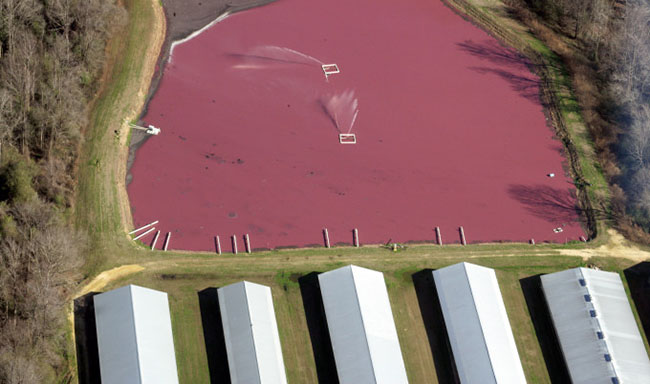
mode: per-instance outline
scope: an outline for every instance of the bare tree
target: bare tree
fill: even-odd
[[[24,353],[13,348],[3,347],[5,348],[0,348],[0,382],[7,384],[33,384],[40,383],[43,378],[39,374],[34,360],[24,356]]]
[[[643,100],[639,99],[650,90],[650,4],[642,0],[633,0],[628,2],[624,26],[619,34],[618,43],[617,67],[613,75],[614,83],[614,93],[620,98],[622,103],[635,104]]]
[[[0,181],[0,234],[0,383],[38,383],[56,375],[46,373],[64,365],[60,354],[63,331],[63,304],[78,267],[84,260],[79,250],[85,242],[64,220],[59,210],[70,198],[74,183],[70,173],[76,159],[81,129],[87,122],[87,107],[103,65],[106,41],[110,32],[124,20],[125,11],[112,0],[0,0]]]
[[[633,115],[632,122],[628,128],[626,133],[622,140],[622,147],[627,158],[626,163],[633,170],[638,170],[643,168],[650,167],[650,106],[646,105],[642,105],[633,110]]]
[[[632,214],[638,222],[648,229],[650,225],[650,35],[650,0],[627,0],[623,24],[619,31],[615,44],[615,53],[610,88],[619,112],[618,118],[622,133],[620,144],[620,155],[622,172],[619,182],[626,192],[628,213]]]
[[[16,226],[14,233],[0,240],[0,333],[0,345],[21,354],[14,359],[2,360],[3,351],[0,349],[0,378],[4,375],[16,382],[35,382],[18,380],[23,374],[32,377],[28,369],[31,365],[19,359],[35,360],[45,358],[51,364],[55,361],[58,349],[55,336],[60,333],[64,319],[62,308],[76,270],[82,261],[79,252],[83,239],[62,224],[56,213],[43,203],[36,200],[10,208],[9,212],[12,216]]]

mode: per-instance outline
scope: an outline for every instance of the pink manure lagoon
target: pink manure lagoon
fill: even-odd
[[[176,46],[143,121],[163,129],[160,135],[149,138],[137,153],[128,190],[136,228],[158,219],[162,237],[171,231],[170,249],[215,250],[214,236],[220,236],[223,252],[231,250],[230,236],[237,235],[240,252],[243,248],[242,236],[249,233],[252,249],[323,244],[322,229],[328,227],[331,243],[352,243],[352,229],[359,228],[361,244],[434,240],[436,226],[441,228],[443,243],[459,243],[458,227],[463,225],[468,242],[514,241],[563,242],[584,236],[576,209],[575,189],[563,170],[564,150],[547,123],[539,97],[538,79],[529,68],[526,60],[447,8],[441,1],[406,0],[398,4],[385,0],[327,1],[281,0],[272,4],[232,15],[187,42]],[[355,133],[357,144],[339,144],[339,133]],[[335,63],[341,71],[326,77],[321,65]],[[150,243],[154,233],[142,239]]]

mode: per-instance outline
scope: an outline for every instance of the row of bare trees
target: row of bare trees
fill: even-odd
[[[67,368],[65,334],[65,301],[81,263],[85,239],[70,226],[66,219],[74,187],[73,176],[82,130],[87,123],[88,105],[96,90],[99,76],[104,64],[106,42],[114,26],[120,26],[125,19],[125,11],[112,0],[0,0],[0,383],[15,384],[62,382]]]
[[[616,29],[620,14],[624,8],[623,0],[524,0],[531,9],[541,16],[548,24],[553,26],[569,37],[582,43],[591,59],[600,64],[602,56],[609,56],[613,41],[612,31]]]
[[[613,67],[610,89],[618,106],[617,121],[621,128],[621,138],[619,148],[620,167],[622,171],[619,182],[626,193],[628,211],[647,232],[650,228],[650,0],[628,0],[623,23],[619,30],[616,42],[616,61]]]
[[[83,239],[62,222],[60,217],[43,202],[36,199],[28,202],[17,204],[1,213],[11,217],[11,223],[4,222],[3,237],[0,243],[0,382],[9,384],[51,382],[66,369],[64,332],[64,315],[65,301],[76,271],[82,261],[80,251]]]
[[[591,81],[595,86],[590,89],[591,97],[598,99],[598,118],[586,119],[596,123],[590,127],[601,161],[613,187],[614,196],[613,213],[619,227],[638,240],[649,240],[647,234],[650,230],[650,0],[514,0],[524,3],[557,32],[572,41],[570,45],[581,54],[574,55],[563,53],[565,60],[576,62],[576,56],[584,57],[590,69],[588,77],[582,76],[581,81]]]
[[[67,160],[74,155],[81,128],[86,124],[86,105],[94,90],[93,81],[102,65],[106,37],[121,14],[112,1],[92,0],[0,0],[0,107],[0,143],[17,146],[22,154],[27,154],[40,159],[48,159],[53,155]]]

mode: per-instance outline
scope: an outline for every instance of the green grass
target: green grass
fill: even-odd
[[[75,206],[75,225],[89,233],[93,249],[87,258],[86,273],[92,275],[100,271],[107,260],[115,243],[124,242],[123,221],[118,185],[123,182],[125,176],[119,172],[122,161],[121,154],[123,150],[115,139],[114,132],[129,114],[133,107],[132,103],[138,100],[137,86],[144,72],[145,58],[143,54],[151,43],[152,33],[150,26],[154,20],[153,3],[147,0],[125,0],[124,4],[129,13],[129,22],[124,31],[114,38],[108,48],[109,54],[117,57],[103,89],[93,107],[89,126],[86,132],[79,163],[77,192]]]
[[[130,147],[130,143],[131,144],[133,130],[131,129],[129,129],[127,135],[126,143],[124,144],[128,147],[126,148]]]
[[[577,100],[571,91],[572,87],[571,79],[559,57],[548,49],[537,51],[543,54],[551,65],[550,68],[553,78],[553,83],[557,86],[554,90],[557,98],[560,102],[560,108],[568,129],[579,155],[582,170],[584,178],[592,184],[587,189],[593,201],[598,201],[597,192],[606,197],[606,202],[609,203],[609,190],[607,182],[595,156],[593,141],[586,127],[581,115],[581,109]]]
[[[551,50],[541,41],[530,34],[526,34],[525,40],[530,48],[542,55],[548,64],[548,68],[551,75],[551,82],[554,86],[553,91],[559,103],[561,114],[578,154],[582,175],[591,185],[585,188],[592,203],[609,207],[611,196],[608,184],[602,169],[596,157],[593,140],[583,119],[580,105],[573,92],[572,80],[566,67],[559,56]],[[598,234],[603,236],[605,227],[604,223],[600,223]]]
[[[306,256],[301,252],[286,251],[290,258],[286,260],[285,252],[273,252],[263,257],[205,257],[183,262],[179,269],[179,257],[164,262],[148,264],[146,271],[111,283],[108,289],[131,283],[165,291],[169,294],[177,361],[181,383],[209,383],[209,375],[198,296],[198,292],[209,287],[220,287],[243,279],[271,286],[289,383],[316,382],[315,364],[299,286],[296,279],[313,271],[325,271],[339,266],[332,266],[331,255],[343,265],[353,262],[358,265],[384,272],[397,329],[409,379],[413,383],[437,383],[433,359],[412,280],[412,274],[426,268],[438,268],[462,261],[467,261],[496,269],[499,282],[528,383],[550,383],[549,377],[520,285],[521,278],[586,265],[581,258],[549,255],[543,256],[521,256],[503,257],[490,254],[484,257],[464,256],[453,247],[442,247],[443,251],[432,254],[410,249],[400,256],[388,251],[376,248],[356,252],[316,251]],[[619,273],[634,263],[623,259],[606,258],[592,261]]]

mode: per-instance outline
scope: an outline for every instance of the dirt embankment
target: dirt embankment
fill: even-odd
[[[136,119],[145,106],[148,100],[147,91],[153,83],[152,80],[155,74],[156,62],[157,58],[160,54],[165,34],[166,25],[162,10],[158,5],[156,1],[152,0],[152,5],[155,15],[154,22],[152,26],[152,35],[151,42],[148,49],[144,52],[145,62],[142,68],[142,75],[139,82],[133,84],[136,99],[131,104],[132,108],[128,111],[128,115],[125,120],[121,123],[120,136],[120,148],[125,148],[127,144],[128,132],[131,128],[128,126],[128,122]],[[118,190],[122,220],[124,228],[132,227],[132,221],[129,201],[126,191],[126,186],[125,179],[117,177],[120,184]],[[131,156],[131,150],[126,151],[120,151],[120,161],[117,167],[119,167],[118,175],[127,175],[129,167],[128,160]]]
[[[624,238],[624,237],[613,229],[608,229],[608,242],[596,248],[580,249],[571,249],[559,250],[562,255],[582,257],[585,261],[592,257],[609,257],[624,258],[639,263],[650,260],[650,253],[638,247]]]

